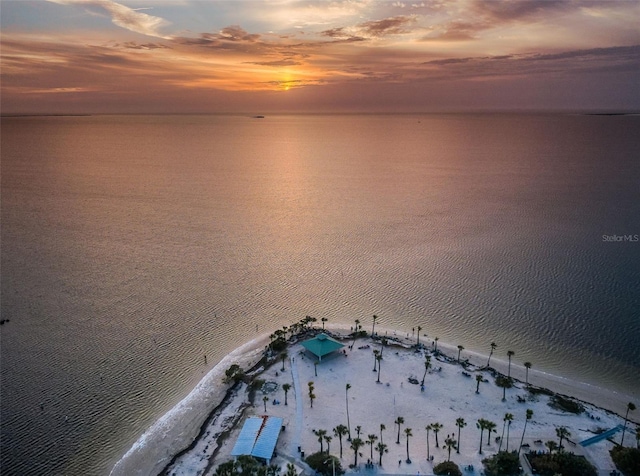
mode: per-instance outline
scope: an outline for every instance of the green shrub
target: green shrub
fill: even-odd
[[[270,347],[275,353],[281,352],[287,348],[287,343],[285,339],[283,338],[277,338],[272,342],[270,343]]]
[[[626,476],[640,475],[640,449],[617,446],[615,446],[610,452],[611,457],[617,468],[620,471]]]
[[[446,461],[438,464],[434,466],[433,470],[435,475],[442,475],[459,476],[463,476],[457,464],[451,461]]]
[[[517,452],[511,452],[501,451],[498,453],[488,458],[483,459],[482,462],[484,466],[486,476],[516,476],[522,474],[519,458]]]
[[[508,388],[512,388],[513,384],[512,379],[508,377],[502,375],[498,375],[495,379],[495,382],[497,386],[501,388],[504,387]]]
[[[341,475],[345,472],[341,466],[340,461],[337,457],[330,455],[325,452],[318,452],[308,456],[305,460],[310,467],[315,471],[324,476],[332,476],[334,467],[333,463],[335,463],[335,475]]]
[[[553,408],[564,411],[577,414],[583,413],[584,409],[583,405],[576,401],[572,399],[566,398],[556,394],[551,399],[549,405]]]
[[[280,467],[276,465],[265,466],[252,457],[247,455],[241,455],[235,460],[231,460],[223,463],[218,466],[215,472],[216,476],[278,476],[280,472]]]
[[[232,364],[225,372],[225,377],[224,382],[229,383],[236,382],[243,379],[245,376],[243,369],[237,364]]]
[[[544,454],[538,455],[530,452],[527,457],[532,467],[536,473],[542,476],[553,476],[560,473],[564,476],[597,476],[597,472],[593,465],[586,460],[583,456],[578,456],[572,453],[563,452],[552,454]]]
[[[549,396],[553,396],[554,394],[552,391],[546,388],[542,387],[536,387],[530,386],[526,389],[533,395],[538,395],[540,394]]]

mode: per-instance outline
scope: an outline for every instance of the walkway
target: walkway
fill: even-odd
[[[612,436],[623,429],[623,425],[619,425],[611,429],[595,436],[582,441],[579,443],[582,447],[586,447],[593,444],[608,438]]]
[[[292,375],[296,400],[296,423],[294,435],[292,441],[293,451],[297,451],[297,448],[301,446],[301,436],[303,424],[303,398],[302,391],[299,380],[297,365],[295,361],[295,357],[291,355],[290,362],[290,367]]]

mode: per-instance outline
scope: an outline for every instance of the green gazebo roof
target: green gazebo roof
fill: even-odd
[[[315,355],[321,361],[322,357],[343,347],[343,344],[323,333],[322,333],[315,337],[301,343],[304,348]]]

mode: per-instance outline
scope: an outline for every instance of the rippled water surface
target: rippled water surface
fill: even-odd
[[[640,357],[640,242],[624,240],[640,234],[640,117],[558,115],[427,115],[423,116],[275,116],[259,119],[237,116],[134,116],[10,118],[2,119],[2,296],[1,359],[2,474],[12,475],[48,474],[106,474],[146,428],[188,393],[209,368],[240,343],[308,315],[346,323],[378,316],[382,326],[406,331],[420,324],[429,335],[484,352],[491,341],[516,352],[515,361],[529,360],[538,368],[639,397]],[[605,241],[604,235],[633,235],[620,242]]]

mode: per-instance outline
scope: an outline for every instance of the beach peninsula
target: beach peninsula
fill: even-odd
[[[490,356],[470,353],[461,346],[448,345],[419,332],[400,333],[387,329],[362,330],[361,326],[315,326],[303,320],[300,324],[279,330],[259,342],[263,352],[253,351],[253,361],[227,359],[217,367],[221,386],[227,391],[187,448],[162,461],[160,475],[228,475],[239,468],[231,463],[244,453],[238,441],[247,439],[246,420],[281,423],[280,431],[275,431],[273,452],[257,459],[266,465],[265,474],[310,475],[315,471],[307,464],[309,455],[322,452],[328,475],[336,469],[350,473],[432,475],[449,460],[465,475],[487,474],[482,461],[499,453],[512,453],[524,474],[534,474],[531,463],[535,454],[573,453],[588,462],[596,472],[583,474],[612,475],[617,469],[609,452],[616,446],[638,447],[637,402],[630,402],[624,407],[604,393],[592,392],[588,401],[589,390],[517,363],[512,352],[492,344]],[[148,471],[143,468],[145,458],[137,458],[137,474],[157,474],[158,464]],[[122,462],[111,474],[122,474],[127,465]]]

